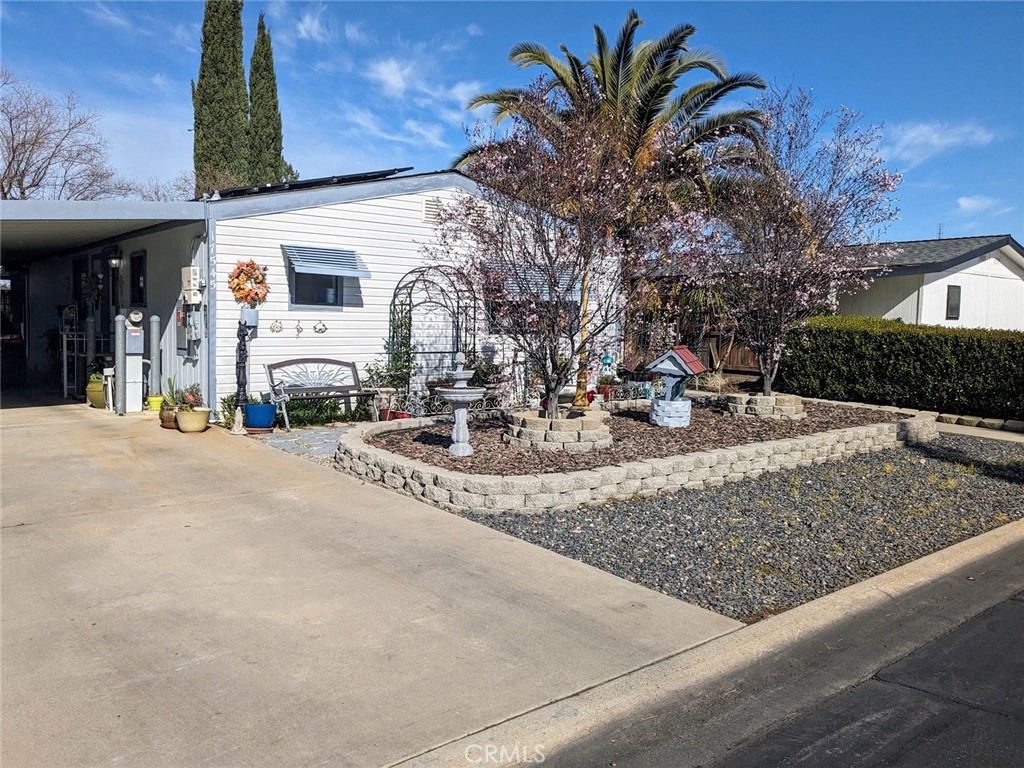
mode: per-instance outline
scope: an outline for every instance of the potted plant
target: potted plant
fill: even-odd
[[[444,378],[439,378],[437,379],[432,379],[425,382],[426,386],[431,397],[437,397],[436,392],[437,388],[442,387],[450,387],[453,383],[450,379]]]
[[[397,367],[389,366],[384,359],[379,359],[367,365],[365,372],[365,382],[368,388],[376,390],[375,400],[380,419],[385,421],[393,419],[411,417],[408,412],[396,410],[394,406],[398,399],[398,392],[407,390],[411,381],[413,365],[411,361],[399,360]]]
[[[598,380],[598,390],[605,402],[611,402],[614,398],[614,387],[618,382],[618,378],[612,374],[602,374]]]
[[[497,389],[505,381],[503,366],[490,358],[474,359],[467,363],[466,368],[474,370],[474,374],[469,382],[469,386],[484,387],[488,396],[493,395]]]
[[[160,426],[169,429],[177,429],[176,421],[177,407],[176,394],[177,390],[173,378],[168,378],[163,394],[163,399],[159,410]]]
[[[92,407],[102,409],[106,407],[105,390],[102,371],[97,364],[93,363],[88,370],[88,380],[85,391],[87,400]]]
[[[244,406],[244,424],[247,432],[264,432],[272,430],[278,410],[277,404],[264,401],[249,394],[248,401]]]
[[[164,398],[162,394],[158,394],[154,395],[148,395],[147,398],[148,407],[151,412],[156,413],[162,409],[162,405]]]
[[[208,426],[211,410],[204,405],[200,384],[192,384],[185,388],[177,390],[175,394],[175,400],[177,404],[177,412],[175,418],[179,431],[188,433],[201,432],[205,431]]]

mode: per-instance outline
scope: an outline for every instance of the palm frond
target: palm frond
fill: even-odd
[[[467,110],[472,110],[488,106],[494,107],[493,118],[495,122],[500,122],[508,117],[516,111],[515,106],[527,96],[528,92],[525,88],[512,87],[514,88],[503,88],[492,92],[479,94],[470,99],[465,108]]]
[[[623,95],[629,93],[633,77],[633,68],[635,55],[634,44],[636,30],[642,23],[635,10],[631,9],[628,14],[620,29],[615,48],[611,55],[608,78],[605,95],[616,114],[621,113],[621,102]]]
[[[693,70],[705,70],[720,80],[728,78],[728,68],[716,53],[708,49],[701,48],[687,51],[677,58],[676,62],[677,70],[676,77],[680,77]]]
[[[596,51],[591,53],[589,57],[589,65],[592,73],[597,81],[598,87],[603,94],[607,92],[609,60],[608,42],[605,34],[601,28],[595,24],[594,29]]]
[[[749,138],[756,137],[761,121],[762,115],[759,111],[751,109],[741,109],[728,111],[715,114],[697,121],[693,121],[686,126],[686,142],[695,146],[699,146],[717,141],[728,136],[741,136]]]
[[[567,90],[571,88],[572,76],[570,68],[542,45],[535,43],[524,42],[514,45],[509,54],[509,61],[521,69],[525,69],[532,66],[541,66],[547,68],[559,83]]]
[[[764,88],[764,83],[758,76],[747,73],[738,73],[721,80],[707,80],[693,85],[675,99],[668,111],[681,125],[704,118],[726,96],[742,88]]]
[[[697,30],[691,24],[683,24],[677,26],[657,40],[645,41],[638,45],[635,54],[633,78],[634,83],[643,78],[649,77],[654,70],[660,67],[667,61],[675,61],[688,50],[686,46],[689,39]]]

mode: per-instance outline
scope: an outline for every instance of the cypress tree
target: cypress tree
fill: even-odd
[[[249,76],[250,117],[249,130],[249,181],[253,184],[275,183],[284,180],[297,178],[296,171],[283,159],[283,140],[282,121],[279,106],[276,77],[270,33],[266,29],[263,12],[259,16],[257,34],[250,63]]]
[[[202,33],[202,50],[198,79],[192,83],[194,115],[194,165],[197,195],[216,189],[244,185],[249,177],[248,112],[249,105],[243,66],[242,31],[241,19],[243,0],[206,0]]]

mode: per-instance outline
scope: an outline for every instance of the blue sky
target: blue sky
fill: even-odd
[[[305,178],[402,166],[424,171],[446,168],[465,145],[463,126],[489,116],[464,112],[465,100],[481,90],[527,83],[534,75],[507,64],[508,49],[521,40],[537,41],[556,51],[561,43],[580,55],[592,49],[595,22],[613,39],[630,6],[645,20],[640,37],[655,37],[681,21],[696,25],[695,45],[716,51],[732,71],[754,71],[770,82],[813,89],[819,107],[850,106],[884,129],[883,149],[889,166],[905,175],[898,197],[902,218],[887,231],[889,239],[931,239],[942,223],[944,237],[1008,233],[1024,239],[1024,16],[1023,2],[817,2],[570,3],[294,2],[247,0],[243,9],[247,67],[259,12],[264,10],[273,40],[285,134],[285,156]],[[52,94],[74,89],[84,104],[100,111],[113,165],[131,177],[170,179],[191,165],[191,81],[198,73],[202,2],[31,2],[4,0],[0,6],[0,60],[17,74]]]

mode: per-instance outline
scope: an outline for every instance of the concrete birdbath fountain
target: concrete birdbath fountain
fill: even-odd
[[[466,358],[464,353],[460,352],[455,357],[456,367],[449,374],[455,385],[451,387],[439,387],[435,390],[438,397],[452,404],[454,423],[452,433],[452,444],[448,450],[450,455],[459,457],[472,455],[474,451],[469,442],[467,419],[469,405],[481,399],[486,391],[484,387],[470,387],[466,385],[476,371],[464,369]]]

